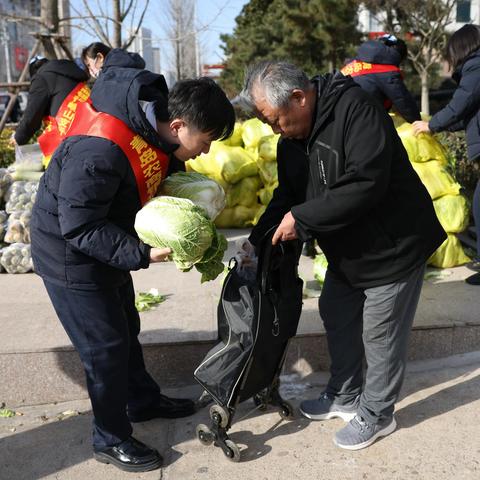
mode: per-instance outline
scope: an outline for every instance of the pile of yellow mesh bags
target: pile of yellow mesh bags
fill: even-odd
[[[447,170],[447,159],[443,147],[431,135],[422,133],[417,136],[414,135],[412,124],[404,123],[396,128],[415,170],[431,196],[438,219],[447,233],[449,237],[431,257],[428,262],[432,266],[443,268],[448,268],[465,263],[470,260],[465,254],[459,241],[454,234],[463,231],[468,226],[469,212],[466,199],[460,193],[461,186],[454,179]]]
[[[257,119],[251,119],[241,123],[236,123],[234,133],[228,140],[221,142],[213,142],[209,152],[187,162],[187,170],[203,174],[215,180],[224,188],[226,195],[226,207],[215,220],[216,226],[222,228],[240,228],[255,225],[271,199],[278,182],[276,152],[279,136],[273,134],[271,127]],[[465,254],[460,243],[454,234],[462,231],[467,227],[469,215],[467,202],[460,192],[461,188],[447,170],[447,160],[443,147],[429,134],[414,135],[411,124],[402,122],[398,117],[394,117],[398,133],[406,149],[413,166],[432,198],[435,210],[442,225],[448,234],[448,238],[429,260],[429,264],[437,267],[446,268],[466,263],[470,260]]]
[[[274,190],[278,184],[276,156],[276,149],[279,135],[274,135],[270,127],[257,119],[251,119],[241,123],[236,123],[234,133],[228,140],[221,142],[213,142],[209,154],[203,154],[187,163],[187,170],[203,174],[215,180],[224,188],[226,195],[226,207],[215,220],[216,226],[222,228],[240,228],[255,225],[271,199]]]

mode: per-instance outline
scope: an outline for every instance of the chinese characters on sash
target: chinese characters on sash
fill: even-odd
[[[162,168],[160,159],[157,153],[141,136],[137,134],[133,138],[130,143],[130,147],[135,150],[139,157],[140,167],[145,180],[148,198],[152,198],[156,193],[162,179]]]

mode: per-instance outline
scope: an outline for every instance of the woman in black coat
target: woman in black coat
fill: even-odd
[[[413,123],[415,133],[428,132],[435,133],[443,131],[451,131],[466,130],[467,151],[468,157],[471,161],[479,161],[480,155],[480,26],[467,24],[454,33],[447,44],[447,60],[450,66],[454,71],[452,78],[459,84],[450,102],[441,110],[431,117],[430,122],[418,121]],[[477,256],[471,267],[479,272],[467,278],[466,282],[473,285],[480,285],[480,179],[474,192],[473,203],[473,214],[476,226],[477,248]]]
[[[31,79],[31,85],[29,91],[27,107],[14,136],[15,142],[19,145],[27,144],[37,131],[41,128],[43,119],[49,116],[55,117],[64,100],[71,91],[80,83],[87,81],[89,77],[87,73],[76,65],[75,61],[67,60],[48,60],[43,57],[34,57],[29,66],[29,71]]]

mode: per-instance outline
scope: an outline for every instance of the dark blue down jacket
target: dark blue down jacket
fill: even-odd
[[[452,78],[459,84],[450,102],[441,110],[434,115],[429,122],[429,127],[432,132],[449,131],[466,130],[467,151],[469,159],[473,160],[480,158],[480,49],[468,56],[461,66],[455,71]]]
[[[399,114],[409,123],[421,119],[419,109],[413,97],[406,87],[404,83],[400,72],[386,72],[384,73],[369,73],[352,77],[355,82],[385,105],[392,103]],[[373,64],[392,65],[399,67],[401,58],[399,53],[392,47],[387,46],[381,42],[372,40],[364,43],[359,47],[355,59],[361,61]]]
[[[116,144],[106,139],[92,136],[76,136],[66,139],[56,150],[48,168],[40,181],[38,193],[32,214],[31,227],[32,254],[35,270],[45,280],[71,288],[92,290],[120,286],[129,279],[129,271],[149,267],[150,248],[139,240],[134,229],[135,216],[141,205],[134,173],[126,156]],[[108,54],[103,69],[92,90],[91,99],[96,110],[108,113],[121,120],[150,143],[170,154],[177,146],[163,142],[147,120],[139,104],[139,99],[148,101],[159,100],[167,107],[168,90],[163,76],[154,74],[143,69],[145,65],[140,56],[117,49]]]

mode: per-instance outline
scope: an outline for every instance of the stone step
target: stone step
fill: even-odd
[[[0,387],[0,401],[12,406],[41,404],[86,398],[84,375],[78,356],[57,319],[40,279],[35,274],[17,275],[0,275],[0,323],[2,331],[0,338],[0,369],[2,376]],[[181,273],[171,263],[162,263],[133,274],[136,290],[141,292],[156,288],[168,298],[155,309],[141,314],[142,327],[141,340],[148,369],[161,386],[172,387],[193,384],[192,372],[214,344],[217,333],[216,312],[222,279],[201,285],[198,272]],[[410,343],[409,359],[431,359],[477,350],[480,345],[480,297],[478,287],[468,285],[462,280],[472,272],[463,267],[439,271],[425,281]],[[298,334],[290,343],[284,372],[307,375],[315,371],[328,369],[329,362],[325,334],[318,312],[318,298],[305,298]],[[300,272],[310,289],[314,288],[312,259],[301,257]],[[235,240],[249,234],[246,230],[225,231],[229,241],[229,250],[225,258],[233,256]]]

